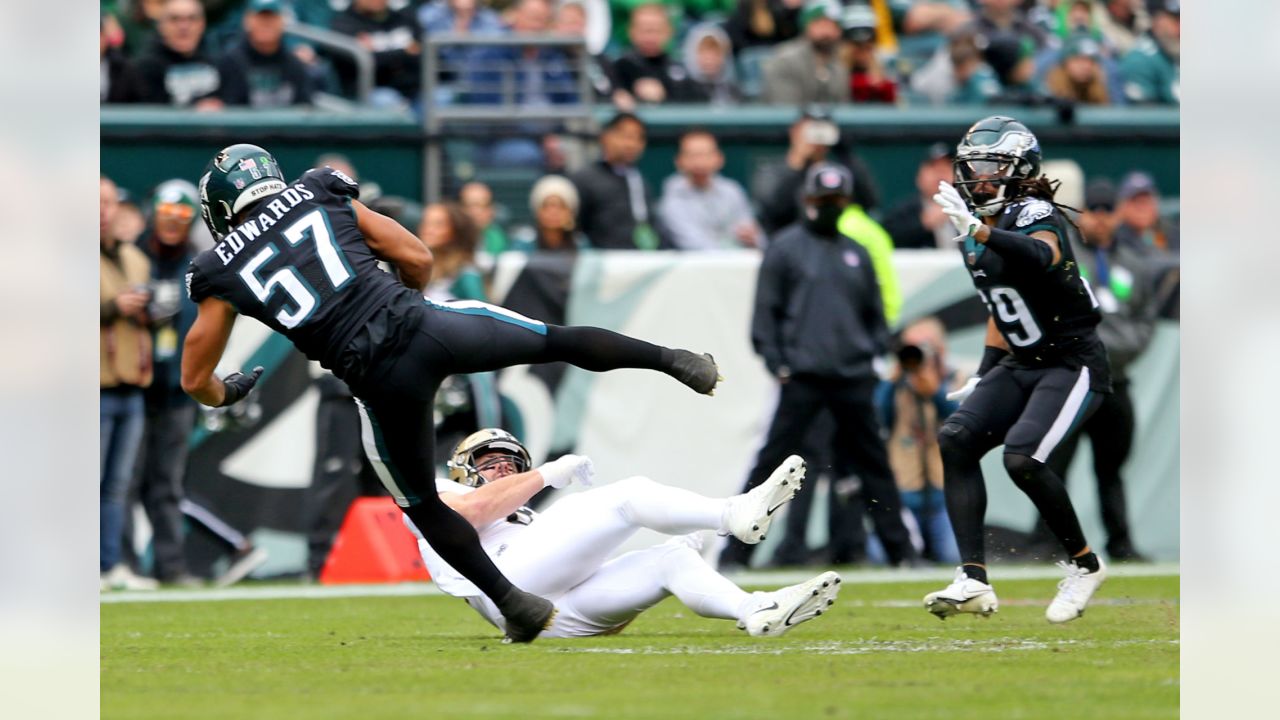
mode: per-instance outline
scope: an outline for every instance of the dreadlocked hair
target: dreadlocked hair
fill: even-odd
[[[1054,198],[1061,184],[1061,180],[1052,180],[1043,176],[1023,180],[1018,183],[1018,190],[1014,199],[1028,197],[1046,201],[1060,209],[1066,209],[1078,214],[1082,211],[1078,209],[1061,203],[1056,202]]]

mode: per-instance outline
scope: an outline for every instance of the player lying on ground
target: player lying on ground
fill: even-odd
[[[450,463],[452,480],[437,479],[441,499],[475,526],[486,551],[509,579],[554,602],[559,611],[544,637],[579,637],[618,633],[641,613],[672,594],[700,616],[732,620],[753,636],[775,636],[823,613],[835,600],[841,579],[835,572],[825,572],[806,582],[767,593],[747,593],[711,568],[698,552],[701,542],[696,531],[715,530],[753,544],[763,540],[775,511],[795,496],[805,473],[805,462],[794,454],[781,464],[768,480],[747,494],[714,499],[637,476],[560,499],[540,514],[522,506],[543,487],[563,487],[574,481],[589,485],[594,472],[589,458],[569,454],[532,470],[529,453],[517,439],[501,429],[483,429],[460,442]],[[418,544],[431,576],[445,593],[463,598],[488,621],[502,629],[503,621],[493,604],[438,556],[429,542],[421,539]],[[664,543],[609,559],[620,545],[642,527],[678,536]]]
[[[360,408],[364,446],[386,488],[451,565],[489,597],[508,619],[507,630],[514,641],[530,642],[555,613],[551,603],[514,587],[482,552],[473,527],[440,502],[435,489],[433,399],[442,379],[451,374],[491,371],[516,364],[564,362],[593,371],[640,367],[665,372],[699,393],[711,394],[719,378],[712,357],[658,346],[598,328],[553,326],[478,302],[435,303],[421,296],[432,270],[432,254],[419,239],[396,222],[359,203],[357,183],[333,168],[313,169],[288,183],[274,157],[258,146],[241,144],[225,148],[211,161],[199,183],[202,213],[217,243],[192,261],[186,278],[189,295],[198,305],[198,316],[186,338],[182,358],[182,388],[204,405],[221,406],[236,402],[252,388],[263,369],[219,379],[214,375],[238,313],[251,316],[287,337],[298,349],[348,384]],[[380,260],[393,264],[397,274],[386,273],[377,265]]]
[[[1108,358],[1095,329],[1101,318],[1094,295],[1073,259],[1069,238],[1080,231],[1052,202],[1056,185],[1039,176],[1041,156],[1038,140],[1025,126],[1011,118],[992,115],[971,127],[958,146],[955,164],[956,187],[942,181],[934,198],[961,234],[956,238],[977,291],[989,310],[985,353],[977,376],[947,398],[964,400],[959,409],[940,426],[939,441],[944,467],[946,505],[963,561],[953,584],[924,598],[927,609],[941,618],[960,612],[995,613],[998,601],[986,575],[983,528],[987,496],[979,461],[988,451],[1003,443],[1005,468],[1016,485],[1029,496],[1070,559],[1060,564],[1067,573],[1045,615],[1050,622],[1062,623],[1079,617],[1106,575],[1105,565],[1091,550],[1063,482],[1046,464],[1055,447],[1099,406],[1102,393],[1111,392]]]

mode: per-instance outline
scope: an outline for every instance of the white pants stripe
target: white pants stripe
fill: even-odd
[[[1032,456],[1036,460],[1043,463],[1047,461],[1052,452],[1066,435],[1080,412],[1088,396],[1090,384],[1090,376],[1088,367],[1082,367],[1079,375],[1058,415]]]
[[[361,440],[366,454],[377,476],[385,487],[392,495],[397,505],[401,507],[409,507],[411,503],[407,499],[405,493],[396,483],[379,450],[372,421],[364,404],[357,397],[355,401],[358,407],[361,423]]]

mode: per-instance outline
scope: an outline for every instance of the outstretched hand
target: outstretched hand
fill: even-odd
[[[220,407],[225,407],[233,404],[243,399],[253,389],[265,369],[261,366],[256,366],[249,375],[239,372],[233,373],[222,379],[225,390],[225,395]]]
[[[981,225],[981,221],[970,211],[964,200],[954,186],[942,180],[939,184],[939,191],[933,197],[934,202],[942,209],[962,237],[971,235],[974,229]]]
[[[585,487],[593,486],[594,468],[591,458],[584,456],[569,454],[543,465],[539,470],[543,478],[545,487],[564,488],[574,481]]]

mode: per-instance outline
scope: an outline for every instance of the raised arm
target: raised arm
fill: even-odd
[[[476,528],[480,528],[512,514],[545,487],[563,488],[575,480],[584,485],[590,485],[594,470],[589,457],[574,455],[565,455],[536,469],[491,480],[468,494],[441,493],[440,497],[446,504]]]
[[[375,256],[394,265],[402,282],[413,290],[422,291],[430,280],[433,261],[432,253],[418,237],[391,218],[370,209],[362,203],[354,199],[350,201],[355,210],[358,227]]]

